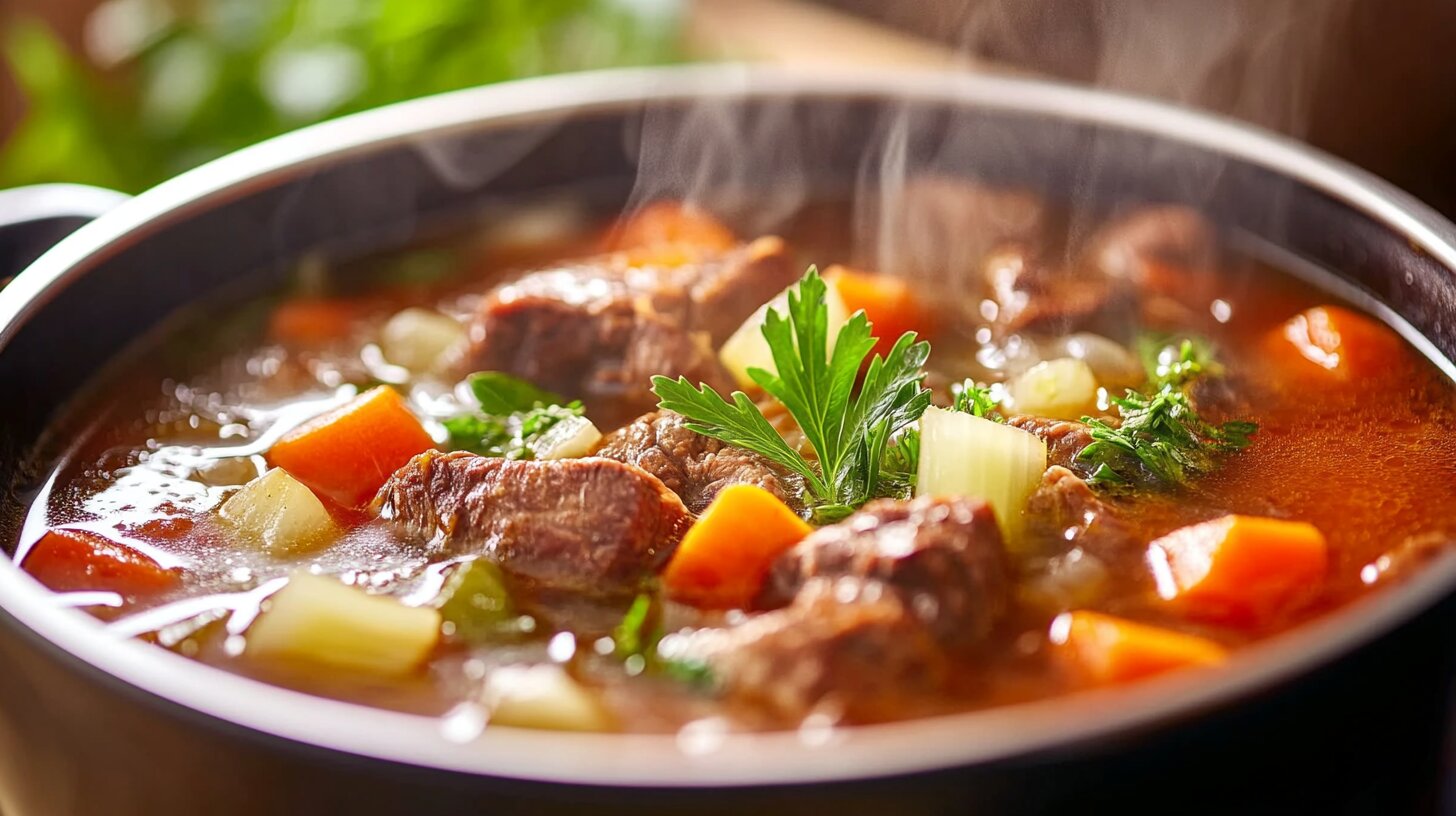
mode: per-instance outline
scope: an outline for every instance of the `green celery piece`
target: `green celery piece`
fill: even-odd
[[[487,642],[496,639],[508,630],[508,625],[516,616],[515,607],[500,569],[493,563],[482,558],[476,558],[455,568],[436,599],[436,604],[444,620],[454,625],[454,638],[470,643]]]

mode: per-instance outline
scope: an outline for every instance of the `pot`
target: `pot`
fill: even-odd
[[[417,100],[305,129],[223,158],[122,203],[63,239],[0,292],[1,544],[16,545],[21,507],[43,486],[48,426],[110,358],[180,308],[223,293],[246,294],[281,285],[290,263],[308,250],[353,251],[394,244],[465,213],[564,190],[597,209],[721,188],[750,212],[793,207],[785,179],[805,190],[843,191],[846,179],[890,184],[901,169],[927,170],[1026,186],[1089,212],[1140,199],[1186,202],[1205,211],[1241,250],[1263,253],[1372,309],[1450,374],[1456,366],[1456,228],[1392,186],[1309,148],[1227,121],[1132,98],[1032,81],[929,74],[809,74],[757,68],[715,67],[619,71],[525,81]],[[495,728],[465,745],[448,740],[437,720],[319,699],[218,671],[141,642],[117,640],[86,614],[55,609],[38,583],[0,557],[0,810],[7,814],[517,812],[729,813],[819,810],[843,814],[1088,809],[1407,811],[1437,806],[1453,666],[1456,560],[1442,559],[1409,582],[1243,652],[1215,675],[1168,676],[1134,686],[973,713],[872,727],[738,736],[567,734]]]

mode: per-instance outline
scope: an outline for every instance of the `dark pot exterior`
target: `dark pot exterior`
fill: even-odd
[[[767,128],[792,144],[794,180],[812,190],[835,190],[883,153],[886,132],[899,132],[911,167],[1022,185],[1093,211],[1131,200],[1173,200],[1199,206],[1246,246],[1272,248],[1375,297],[1425,339],[1427,352],[1449,360],[1456,352],[1456,294],[1450,225],[1381,183],[1293,146],[1223,123],[1120,97],[1026,83],[936,77],[812,80],[749,71],[678,69],[545,80],[413,103],[288,136],[169,182],[82,229],[31,268],[0,300],[0,394],[24,396],[0,404],[0,477],[6,485],[0,543],[14,545],[19,509],[39,486],[41,432],[98,367],[177,308],[220,293],[254,294],[282,281],[289,260],[318,247],[349,251],[394,243],[483,206],[566,189],[604,210],[646,197],[693,194],[662,179],[692,179],[692,173],[663,173],[662,161],[689,162]],[[336,745],[192,709],[158,691],[174,665],[156,662],[155,684],[111,675],[35,631],[25,592],[0,593],[0,812],[7,814],[317,813],[929,813],[1154,810],[1181,812],[1422,812],[1439,806],[1452,673],[1456,571],[1444,562],[1388,605],[1349,613],[1325,628],[1322,645],[1236,687],[1195,696],[1158,714],[963,760],[930,744],[925,755],[806,775],[800,785],[778,773],[716,785],[711,778],[617,784],[544,761],[535,772],[492,775],[338,750]],[[738,151],[731,166],[735,194],[783,181],[783,167],[758,151]],[[694,131],[704,111],[731,111],[734,129]],[[660,152],[647,133],[695,133]],[[0,592],[24,579],[6,562]]]

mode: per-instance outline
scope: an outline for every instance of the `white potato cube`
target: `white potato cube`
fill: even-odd
[[[747,373],[752,367],[776,373],[776,368],[770,348],[762,332],[768,309],[773,308],[783,314],[788,312],[788,290],[785,290],[750,316],[724,343],[719,351],[720,360],[743,389],[755,385]],[[826,296],[828,340],[829,351],[833,349],[838,333],[851,316],[834,282],[826,279]]]
[[[324,505],[311,490],[280,468],[275,468],[245,485],[222,505],[219,511],[221,517],[232,524],[247,540],[275,555],[304,552],[324,545],[337,535],[337,527]]]
[[[527,666],[506,666],[494,671],[487,682],[486,701],[492,710],[491,722],[495,724],[529,728],[569,731],[603,731],[612,729],[611,718],[594,693],[577,682],[559,666],[547,664]]]
[[[247,631],[245,654],[259,659],[295,661],[384,676],[405,675],[419,668],[439,639],[441,616],[436,609],[408,606],[393,597],[368,594],[332,578],[299,571],[292,575],[288,584],[268,599],[266,608]]]

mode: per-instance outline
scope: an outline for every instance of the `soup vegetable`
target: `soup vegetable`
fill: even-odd
[[[66,606],[85,607],[118,637],[139,637],[226,670],[317,694],[442,717],[442,722],[585,730],[671,731],[704,718],[741,731],[894,720],[1030,700],[1177,671],[1215,672],[1235,652],[1399,580],[1445,550],[1456,524],[1456,399],[1450,382],[1383,323],[1273,269],[1221,250],[1211,225],[1187,208],[1144,205],[1077,232],[1032,194],[934,178],[914,181],[891,228],[926,239],[870,263],[855,254],[836,207],[810,208],[779,237],[742,238],[706,211],[661,201],[603,228],[546,217],[553,228],[500,228],[334,269],[305,261],[298,291],[177,330],[119,366],[56,436],[75,439],[29,512],[15,557]]]

